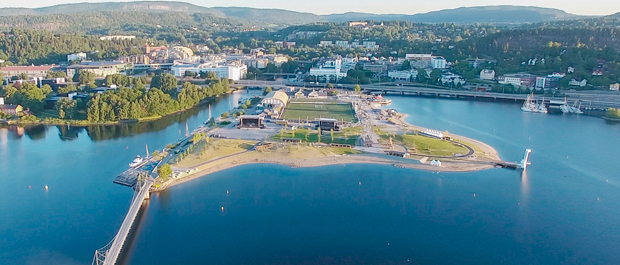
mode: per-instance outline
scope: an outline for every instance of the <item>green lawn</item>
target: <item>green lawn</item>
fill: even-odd
[[[297,119],[306,120],[306,119],[313,120],[319,118],[332,118],[349,122],[355,122],[355,115],[351,105],[349,104],[323,104],[301,103],[290,102],[286,107],[283,116],[284,120],[299,120]]]
[[[425,154],[437,156],[452,156],[456,154],[467,154],[468,150],[467,148],[455,145],[447,141],[420,135],[397,135],[394,140],[401,142],[412,152],[421,154]]]
[[[294,132],[289,130],[282,133],[278,133],[271,138],[275,140],[280,140],[286,138],[293,138],[300,139],[304,142],[318,142],[318,138],[317,131],[313,131],[308,129],[298,129]],[[342,132],[338,133],[334,133],[333,141],[330,132],[326,132],[322,134],[320,142],[330,144],[328,143],[347,144],[353,146],[355,146],[356,141],[359,136],[358,134],[350,134]]]

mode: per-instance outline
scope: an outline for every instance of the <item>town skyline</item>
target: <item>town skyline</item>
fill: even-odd
[[[461,1],[450,0],[433,2],[394,0],[378,3],[374,1],[363,0],[354,2],[350,0],[341,1],[337,3],[322,0],[301,3],[291,1],[277,0],[266,3],[257,3],[253,1],[245,0],[235,1],[234,4],[224,5],[203,0],[190,0],[186,1],[178,1],[205,7],[244,7],[266,9],[279,9],[311,13],[319,15],[337,14],[341,13],[354,12],[378,14],[403,14],[410,15],[464,7],[497,6],[511,5],[516,6],[527,6],[558,9],[576,15],[590,15],[594,16],[609,15],[620,12],[620,3],[615,3],[604,0],[593,0],[586,6],[576,1],[568,1],[548,0],[538,1],[530,0],[509,2],[494,0],[476,0],[468,2],[468,5],[462,5]],[[50,1],[36,0],[0,3],[0,8],[38,8],[66,4],[84,3],[70,0],[54,0]],[[85,3],[123,2],[138,2],[136,1],[124,1],[92,0]],[[395,10],[394,6],[402,7]],[[329,9],[324,8],[329,5]]]

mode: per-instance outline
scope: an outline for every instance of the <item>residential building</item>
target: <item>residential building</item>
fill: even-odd
[[[574,78],[570,80],[568,85],[571,86],[576,86],[585,87],[587,84],[587,80],[585,79],[583,79],[579,81],[576,79]],[[610,88],[611,90],[611,87]]]
[[[98,39],[102,40],[131,40],[136,38],[136,36],[128,35],[112,35],[108,36],[103,36]]]
[[[556,74],[554,75],[549,75],[545,77],[536,77],[535,83],[535,87],[537,88],[544,89],[553,89],[558,88],[561,77],[560,77]]]
[[[250,67],[256,68],[260,68],[259,69],[267,67],[267,66],[269,63],[269,59],[263,58],[258,58],[256,59],[248,60],[246,64]]]
[[[81,61],[86,60],[87,54],[83,52],[79,52],[81,53],[76,53],[67,55],[67,60],[68,62],[77,61]]]
[[[462,76],[448,72],[449,73],[442,74],[440,81],[445,84],[451,84],[449,83],[456,85],[461,84],[459,85],[464,85],[466,82],[464,78]]]
[[[269,63],[272,63],[278,67],[282,65],[283,63],[288,62],[288,57],[284,56],[286,55],[278,54],[266,54],[268,55],[263,55],[263,58],[265,58],[269,60]]]
[[[575,68],[574,67],[570,67],[570,65],[567,69],[567,73],[574,73],[575,72]]]
[[[431,60],[431,67],[434,69],[446,69],[447,67],[447,63],[446,59],[440,56],[435,57],[435,55]]]
[[[84,61],[77,64],[67,67],[67,76],[71,77],[81,70],[86,71],[93,73],[97,77],[103,77],[114,74],[118,74],[123,70],[129,69],[131,66],[127,63],[116,61]]]
[[[599,69],[595,70],[592,72],[592,76],[602,76],[604,74],[602,70],[597,70]]]
[[[494,80],[495,78],[495,71],[491,69],[483,69],[480,73],[480,79],[483,80]]]
[[[467,59],[468,64],[473,68],[477,68],[481,66],[484,66],[487,62],[487,60],[485,59],[480,59],[476,58],[474,59]]]
[[[358,26],[362,26],[362,27],[367,25],[368,23],[369,22],[361,21],[352,21],[354,22],[349,22],[349,26],[351,27]]]
[[[386,64],[382,63],[364,63],[363,65],[363,69],[369,71],[373,72],[374,75],[379,77],[386,76],[388,68]]]
[[[368,49],[379,49],[379,45],[377,45],[375,41],[363,41],[362,46]]]
[[[620,83],[615,83],[610,85],[610,90],[615,91],[620,91]]]
[[[532,75],[526,74],[508,74],[498,78],[498,83],[501,84],[509,84],[515,86],[519,86],[528,87],[535,86],[536,82],[536,77]]]
[[[417,70],[407,70],[405,71],[388,71],[388,77],[392,79],[405,80],[409,80],[417,78],[418,72]]]
[[[320,41],[319,46],[325,47],[333,45],[333,42],[331,41]]]
[[[0,97],[0,112],[11,115],[16,116],[20,114],[23,110],[23,108],[21,105],[5,104],[4,103],[4,98]]]
[[[26,74],[30,78],[43,78],[47,76],[47,74],[54,65],[46,65],[36,66],[32,65],[30,66],[7,66],[0,68],[0,72],[2,72],[5,77],[9,77],[18,76],[21,74]]]

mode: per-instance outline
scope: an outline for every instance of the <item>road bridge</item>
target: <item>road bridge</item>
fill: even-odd
[[[385,94],[393,93],[403,95],[425,96],[446,97],[461,99],[478,99],[499,100],[519,102],[525,101],[528,95],[526,94],[515,94],[491,92],[484,92],[465,90],[456,90],[431,88],[416,86],[388,86],[372,84],[368,85],[360,85],[363,92],[379,92]],[[575,95],[575,97],[571,96],[567,98],[568,103],[572,105],[576,102],[580,102],[584,108],[595,108],[599,109],[614,108],[620,108],[620,97],[607,96],[589,97],[582,95]],[[240,80],[235,82],[235,85],[239,85],[249,87],[263,87],[270,86],[273,88],[277,88],[289,86],[301,86],[313,88],[323,87],[327,84],[305,83],[292,83],[269,81]],[[553,99],[565,98],[563,97],[551,97],[543,95],[534,95],[534,99],[539,101]],[[336,84],[334,88],[345,88],[352,89],[356,84]]]
[[[135,192],[128,212],[116,236],[105,246],[95,251],[95,253],[92,265],[115,265],[123,246],[128,236],[132,226],[137,216],[144,201],[149,198],[149,191],[154,181],[152,177],[146,174],[142,174],[134,187]]]

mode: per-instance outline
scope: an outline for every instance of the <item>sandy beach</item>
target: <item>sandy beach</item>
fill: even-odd
[[[402,168],[447,172],[465,172],[489,169],[494,167],[493,161],[481,161],[473,159],[452,159],[443,160],[441,168],[421,163],[418,159],[412,158],[404,158],[378,154],[371,154],[365,153],[361,154],[341,155],[331,152],[330,147],[299,147],[298,152],[288,153],[283,151],[267,152],[249,151],[251,152],[241,152],[222,159],[217,158],[195,167],[198,171],[192,174],[176,179],[170,179],[152,190],[155,191],[161,191],[167,188],[193,180],[217,172],[243,165],[254,164],[275,164],[287,166],[294,168],[305,168],[335,165],[370,164],[390,165]]]

